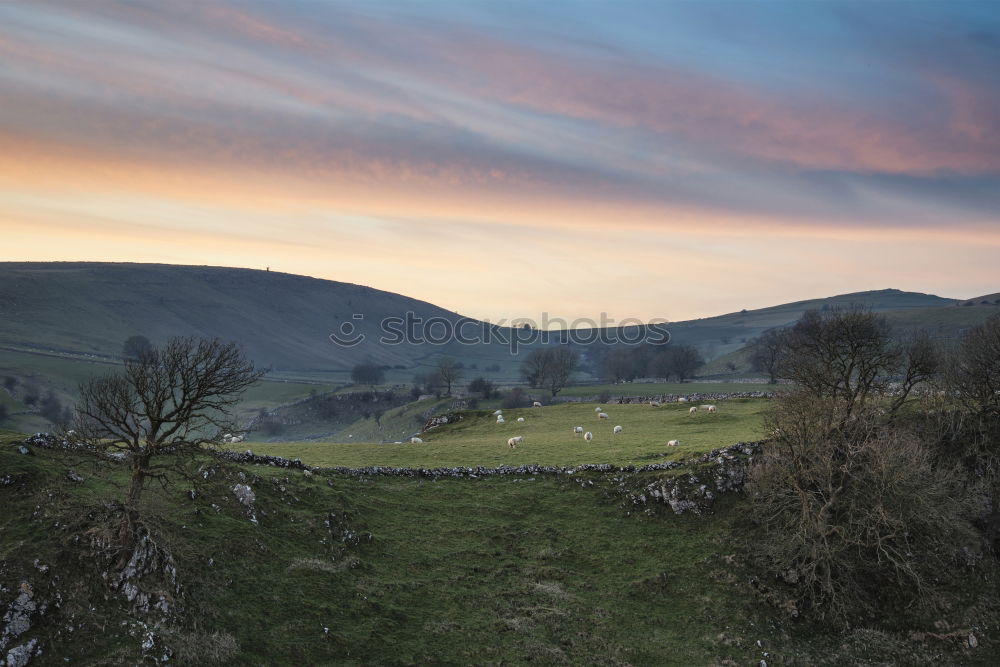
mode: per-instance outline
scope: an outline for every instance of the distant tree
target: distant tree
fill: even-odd
[[[383,368],[370,361],[357,364],[351,369],[351,377],[353,382],[357,384],[366,384],[372,386],[380,384],[384,381],[385,373]]]
[[[673,373],[672,348],[666,347],[655,354],[650,360],[647,371],[648,376],[654,378],[661,378],[667,381]]]
[[[141,335],[134,335],[125,340],[122,350],[122,354],[125,359],[138,359],[145,354],[149,353],[153,347],[149,339]]]
[[[630,348],[618,347],[610,350],[604,355],[600,363],[601,374],[603,378],[616,383],[623,380],[633,380],[637,375],[634,359]]]
[[[436,368],[436,372],[440,379],[441,383],[445,386],[447,395],[451,395],[453,385],[461,379],[463,373],[462,370],[465,367],[451,357],[443,357],[438,362]]]
[[[851,418],[855,409],[867,402],[869,398],[882,393],[890,377],[899,370],[901,359],[901,348],[892,344],[891,332],[885,318],[861,306],[844,309],[834,309],[825,314],[812,310],[806,312],[798,323],[784,334],[778,367],[779,375],[790,379],[810,395],[831,400],[838,420],[842,422]]]
[[[750,359],[751,365],[754,370],[765,372],[768,374],[770,384],[775,384],[777,380],[777,372],[780,352],[784,349],[783,344],[784,329],[771,329],[766,331],[750,343]]]
[[[169,470],[176,469],[167,462],[189,460],[204,444],[219,443],[223,433],[235,431],[231,411],[243,393],[263,375],[245,356],[237,344],[191,338],[173,338],[162,348],[154,348],[140,358],[126,360],[123,371],[82,383],[74,428],[78,438],[101,450],[122,452],[129,474],[121,536],[127,547],[132,547],[141,527],[139,505],[143,489],[153,479],[167,484]]]
[[[532,387],[542,387],[548,390],[555,397],[567,384],[578,363],[578,354],[566,347],[560,347],[545,348],[533,350],[522,364],[522,374]]]
[[[701,355],[694,347],[687,345],[681,345],[673,349],[673,371],[681,382],[692,376],[694,371],[705,363],[704,359]]]
[[[69,422],[72,417],[71,411],[63,405],[59,399],[53,392],[49,391],[39,404],[39,413],[52,424],[63,425]]]
[[[540,386],[545,364],[545,359],[544,350],[539,349],[531,351],[521,364],[521,375],[531,387],[535,388]]]
[[[496,386],[493,382],[486,379],[480,376],[476,378],[469,383],[467,388],[470,393],[475,393],[480,395],[485,399],[490,399],[496,397],[499,393]]]

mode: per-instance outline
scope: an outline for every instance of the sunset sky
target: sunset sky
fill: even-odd
[[[965,298],[1000,290],[1000,2],[498,2],[141,1],[5,2],[0,9],[0,261],[93,260],[264,267],[391,290],[489,320],[540,316],[686,319],[820,296],[891,287]]]

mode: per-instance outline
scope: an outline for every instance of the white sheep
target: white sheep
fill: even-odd
[[[581,426],[577,426],[575,427],[574,428],[574,434],[582,434],[583,432],[583,427]]]
[[[678,403],[687,403],[688,401],[689,400],[685,397],[679,397],[677,400]]]
[[[680,441],[676,439],[666,442],[667,446],[674,447],[678,446],[680,445]]]
[[[689,410],[689,415],[692,414],[694,414],[698,412],[698,410],[697,406],[692,406]]]
[[[708,406],[704,406],[708,413],[713,413],[717,412],[717,409],[715,405],[706,405]]]
[[[423,444],[423,440],[421,438],[417,437],[411,437],[410,442],[412,444]]]
[[[499,424],[505,424],[505,421],[502,416],[498,416],[496,423]]]
[[[525,422],[525,418],[523,417],[518,417],[516,421],[519,423],[523,423]]]
[[[592,432],[587,431],[583,436],[585,440],[589,442],[593,440],[593,436]]]
[[[598,414],[598,418],[602,420],[604,420],[609,419],[609,415],[607,413],[601,412],[599,413]]]
[[[613,429],[613,433],[616,434],[622,433],[623,429],[624,428],[620,425],[616,425]]]
[[[534,401],[532,407],[543,407],[541,402],[537,401]]]
[[[650,406],[655,407],[661,407],[661,403],[657,401],[651,401],[650,404]]]
[[[492,414],[495,416],[501,416],[502,414],[502,410],[498,409]]]
[[[522,444],[523,440],[523,436],[516,436],[508,439],[507,443],[510,449],[515,449],[517,445]]]
[[[703,404],[698,406],[700,410],[708,410],[711,406],[707,404]]]
[[[596,412],[601,412],[603,408],[600,406],[596,406],[594,410]]]

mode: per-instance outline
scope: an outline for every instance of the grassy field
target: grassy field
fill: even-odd
[[[489,411],[465,411],[463,421],[436,428],[421,435],[423,444],[326,443],[322,442],[246,443],[234,447],[241,449],[250,447],[256,452],[301,459],[312,465],[357,467],[375,465],[414,467],[539,464],[552,465],[572,465],[587,463],[642,464],[680,457],[741,441],[756,439],[762,435],[762,411],[769,405],[767,400],[740,399],[716,402],[719,412],[690,415],[685,404],[670,404],[657,409],[647,405],[605,405],[610,420],[598,420],[593,403],[577,403],[504,411],[506,423],[499,426]],[[594,439],[589,443],[571,431],[577,424],[594,433]],[[524,436],[524,443],[512,451],[506,444],[507,439],[516,435]],[[673,439],[682,441],[679,447],[666,447],[666,442]],[[623,425],[624,433],[612,435],[614,425]],[[516,422],[517,417],[525,417],[525,423]]]

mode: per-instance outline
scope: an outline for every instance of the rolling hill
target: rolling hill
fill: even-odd
[[[366,358],[391,367],[417,368],[439,353],[488,364],[499,363],[512,372],[516,365],[505,344],[379,344],[381,320],[411,312],[424,320],[435,318],[454,324],[462,316],[423,301],[359,285],[267,271],[213,267],[110,263],[0,263],[0,346],[36,351],[43,350],[116,358],[126,337],[141,334],[156,342],[173,335],[217,336],[240,341],[259,364],[286,371],[344,371]],[[698,346],[709,360],[732,351],[770,327],[789,325],[806,311],[859,303],[878,311],[931,317],[939,308],[953,308],[957,300],[919,293],[888,289],[809,300],[670,324],[673,341]],[[328,336],[348,324],[367,339],[352,348],[333,344]],[[969,312],[958,319],[974,321],[981,314]]]
[[[1,263],[0,268],[0,345],[35,350],[41,349],[118,358],[124,340],[133,335],[144,335],[155,343],[174,335],[216,336],[241,342],[257,364],[285,371],[346,370],[366,358],[388,366],[415,367],[437,353],[465,356],[465,345],[379,345],[382,318],[402,316],[409,311],[426,321],[431,318],[453,323],[460,319],[460,315],[419,300],[362,286],[275,272],[213,267],[101,263]],[[353,347],[335,345],[328,337],[346,324],[353,328],[352,335],[365,334],[365,341]],[[481,346],[476,356],[502,360],[506,349],[502,346]]]

